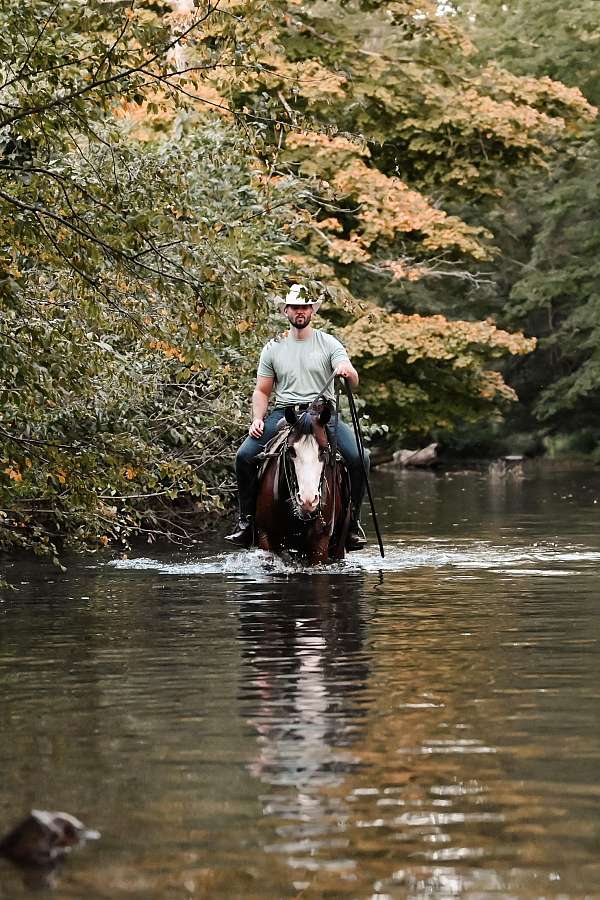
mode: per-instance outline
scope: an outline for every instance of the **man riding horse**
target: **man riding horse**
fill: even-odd
[[[240,514],[237,529],[225,538],[229,541],[248,547],[253,541],[253,524],[258,486],[258,456],[277,431],[286,407],[295,406],[305,408],[319,395],[334,401],[333,374],[347,379],[354,389],[358,384],[358,375],[341,343],[331,335],[312,327],[311,320],[321,304],[321,300],[311,300],[304,285],[293,284],[284,299],[276,300],[292,327],[286,336],[270,340],[261,351],[256,384],[252,397],[252,420],[247,437],[237,452],[236,463]],[[353,431],[347,424],[339,420],[337,424],[337,445],[347,465],[351,484],[352,515],[346,546],[347,550],[360,550],[367,542],[360,522],[360,511],[365,489],[365,482],[359,451]],[[267,415],[268,405],[274,388],[275,392],[275,408]],[[364,463],[368,473],[369,457],[365,450]],[[327,428],[331,440],[332,425]],[[322,390],[329,379],[329,386]]]

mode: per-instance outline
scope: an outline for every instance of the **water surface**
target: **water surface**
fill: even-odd
[[[1,821],[10,824],[30,807],[66,809],[103,833],[102,840],[79,851],[55,877],[54,897],[165,900],[194,897],[502,898],[600,897],[600,673],[599,654],[600,472],[545,467],[526,468],[525,477],[492,478],[484,474],[377,473],[374,480],[387,556],[381,561],[375,545],[319,573],[292,567],[258,552],[228,551],[216,540],[184,555],[148,549],[129,559],[87,557],[71,563],[65,575],[39,563],[14,565],[12,575],[21,590],[0,602]],[[0,863],[0,898],[30,897],[33,890],[11,866]]]

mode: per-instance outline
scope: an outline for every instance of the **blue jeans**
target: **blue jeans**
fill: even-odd
[[[285,412],[283,408],[275,408],[265,419],[263,435],[259,438],[247,437],[236,454],[236,473],[238,485],[240,513],[241,518],[254,515],[257,495],[258,481],[257,477],[258,465],[256,458],[266,444],[276,433],[278,424],[284,416]],[[351,484],[351,496],[354,512],[354,516],[358,521],[366,487],[357,443],[352,429],[339,419],[337,429],[337,445],[347,465]],[[367,474],[369,470],[369,452],[365,448],[364,459]],[[333,430],[331,424],[326,428],[330,442],[332,440]]]

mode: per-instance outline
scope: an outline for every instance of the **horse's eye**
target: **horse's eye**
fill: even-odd
[[[290,446],[287,449],[289,454],[291,457],[295,457],[296,455],[296,451],[295,451],[294,447]]]

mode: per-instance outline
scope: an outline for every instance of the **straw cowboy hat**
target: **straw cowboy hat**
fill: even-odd
[[[290,288],[285,298],[275,297],[274,303],[282,312],[286,305],[305,306],[311,306],[315,313],[323,303],[322,299],[314,300],[309,297],[307,292],[307,288],[303,285],[295,283]]]

